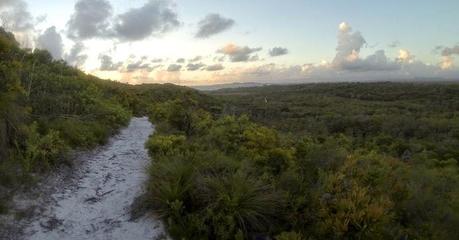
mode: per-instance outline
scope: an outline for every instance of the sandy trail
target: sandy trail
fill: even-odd
[[[41,213],[30,222],[24,231],[24,239],[51,240],[55,239],[64,240],[101,239],[99,240],[131,239],[135,240],[154,239],[162,236],[164,231],[161,222],[151,217],[144,216],[131,221],[130,207],[137,196],[142,195],[144,182],[147,178],[146,170],[149,160],[144,144],[154,129],[147,118],[133,118],[128,127],[124,129],[117,135],[111,138],[108,144],[94,151],[89,152],[80,156],[82,164],[72,178],[72,183],[61,187],[57,187],[46,202],[48,206],[43,206]]]

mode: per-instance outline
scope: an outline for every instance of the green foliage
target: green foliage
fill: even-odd
[[[226,89],[210,93],[224,101],[224,113],[249,116],[251,120],[262,123],[281,131],[300,137],[305,136],[322,137],[344,135],[348,138],[353,148],[362,148],[368,150],[376,150],[381,153],[401,158],[406,152],[405,157],[416,158],[426,151],[433,159],[446,160],[453,158],[458,159],[459,139],[457,133],[459,133],[459,83],[384,83],[351,83],[311,84],[283,86],[269,86],[256,88]]]
[[[303,236],[301,234],[294,232],[284,232],[275,237],[276,240],[304,240]]]
[[[216,176],[204,177],[198,195],[199,197],[198,202],[205,204],[205,208],[206,213],[205,217],[213,228],[213,233],[216,238],[223,239],[232,239],[240,232],[246,235],[249,233],[265,231],[269,229],[269,224],[276,218],[278,210],[281,204],[280,196],[268,185],[240,172],[235,173],[227,176]]]
[[[170,234],[178,238],[197,239],[208,238],[229,239],[242,238],[250,234],[269,230],[272,221],[276,221],[279,207],[282,203],[281,194],[277,192],[271,184],[257,179],[252,176],[252,171],[256,170],[259,161],[265,165],[279,168],[280,163],[288,162],[288,158],[292,155],[288,150],[281,147],[276,133],[268,129],[249,122],[247,118],[226,117],[216,121],[212,120],[211,115],[202,109],[197,109],[195,105],[180,105],[179,108],[190,107],[184,112],[193,113],[199,113],[200,117],[192,121],[192,126],[205,126],[190,132],[184,131],[181,123],[176,122],[177,101],[170,101],[155,106],[152,118],[160,124],[169,124],[171,127],[161,129],[164,134],[154,134],[146,145],[155,160],[150,169],[150,203],[166,220]],[[177,130],[187,136],[172,134]],[[278,145],[278,149],[270,148]],[[267,152],[276,152],[271,155]]]
[[[69,67],[62,61],[53,61],[51,55],[47,51],[35,50],[33,53],[20,49],[12,34],[6,33],[1,28],[0,35],[0,141],[1,152],[0,170],[2,175],[0,185],[10,185],[21,176],[25,176],[29,173],[46,170],[58,164],[68,150],[72,148],[92,146],[98,143],[102,143],[114,131],[127,123],[131,114],[117,102],[104,96],[105,89],[98,86],[100,80],[88,76],[73,68]]]
[[[173,155],[178,149],[179,146],[185,142],[186,139],[185,136],[179,135],[169,135],[165,136],[161,135],[156,135],[156,134],[148,140],[146,144],[146,146],[152,156],[166,156]]]
[[[187,135],[188,136],[199,133],[205,130],[209,122],[211,117],[209,113],[197,107],[197,102],[187,95],[186,97],[168,101],[164,103],[159,103],[155,105],[151,108],[151,112],[150,117],[153,121],[166,123],[169,125],[169,129],[174,129]]]
[[[47,170],[53,165],[57,164],[57,162],[63,155],[67,150],[67,146],[64,142],[60,137],[58,132],[51,130],[46,134],[42,135],[37,132],[37,125],[33,124],[29,130],[28,137],[26,141],[26,149],[22,158],[22,167],[25,173],[33,172],[31,171],[36,170]]]
[[[159,211],[162,217],[176,219],[181,216],[184,205],[190,198],[190,192],[192,189],[194,181],[193,180],[195,174],[195,170],[191,163],[187,162],[183,159],[175,159],[168,161],[163,161],[153,164],[150,170],[152,177],[158,181],[154,182],[151,182],[149,189],[150,189],[152,199],[152,203]]]
[[[372,158],[360,159],[352,157],[345,161],[344,165],[335,172],[326,173],[319,181],[321,187],[317,192],[323,195],[318,196],[318,214],[319,220],[317,224],[317,230],[320,235],[328,236],[331,238],[344,238],[355,237],[363,239],[382,239],[386,238],[384,229],[391,221],[391,211],[393,204],[385,189],[378,189],[388,180],[390,184],[389,172],[385,161],[378,158],[374,159]]]
[[[104,124],[100,122],[94,121],[86,121],[76,118],[58,118],[54,120],[44,124],[49,128],[59,131],[62,137],[68,145],[72,146],[83,147],[90,147],[95,145],[104,143],[111,130]]]
[[[205,113],[206,117],[191,118],[192,113],[207,110],[200,102],[187,97],[153,105],[151,118],[159,127],[146,145],[153,159],[149,184],[150,206],[164,217],[170,234],[177,239],[253,239],[258,238],[295,239],[458,239],[459,232],[454,226],[459,225],[457,146],[459,140],[457,120],[458,103],[456,85],[436,85],[434,90],[430,85],[376,84],[332,84],[285,87],[282,93],[267,88],[228,90],[216,93],[229,105],[222,110],[227,113],[243,113],[240,115]],[[276,128],[264,127],[254,122],[260,122]],[[183,126],[206,126],[188,128]],[[440,92],[450,97],[439,96]],[[268,103],[263,100],[267,95]]]

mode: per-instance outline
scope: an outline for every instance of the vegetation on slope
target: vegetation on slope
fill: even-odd
[[[36,50],[32,51],[20,49],[12,34],[0,30],[0,160],[0,187],[10,187],[30,180],[31,173],[37,173],[46,171],[57,164],[65,160],[65,155],[70,148],[90,147],[104,142],[107,137],[117,129],[127,123],[131,113],[113,98],[107,98],[104,89],[100,87],[102,81],[94,78],[66,65],[64,61],[53,61],[51,55],[47,51]],[[6,194],[1,191],[2,199]]]
[[[151,85],[133,86],[102,80],[87,74],[67,65],[64,61],[54,61],[48,51],[21,49],[11,33],[6,32],[0,28],[0,213],[6,211],[4,204],[11,195],[6,193],[22,184],[30,185],[34,175],[45,174],[60,163],[71,163],[66,156],[70,149],[87,148],[104,143],[108,137],[121,127],[127,124],[132,114],[144,116],[149,104],[174,98],[188,92],[198,98],[203,96],[187,88],[170,85]]]
[[[178,239],[249,239],[271,237],[278,239],[458,239],[459,233],[456,227],[459,223],[459,186],[456,123],[458,104],[456,93],[457,85],[382,84],[342,84],[278,87],[280,93],[272,87],[223,91],[218,93],[226,103],[223,113],[209,112],[199,106],[199,102],[186,97],[157,104],[152,108],[150,118],[157,124],[157,133],[150,138],[147,145],[153,160],[150,170],[149,191],[147,204],[163,217],[172,236]],[[279,117],[275,114],[283,108],[290,108]],[[277,128],[266,127],[254,121]]]

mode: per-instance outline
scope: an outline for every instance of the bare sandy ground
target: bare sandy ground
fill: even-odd
[[[165,237],[162,223],[154,217],[145,215],[135,219],[131,218],[131,207],[135,199],[144,193],[143,185],[147,178],[146,167],[150,161],[144,144],[154,129],[147,118],[133,118],[128,127],[124,129],[117,135],[111,138],[108,144],[93,151],[81,154],[76,158],[80,165],[72,169],[70,173],[59,173],[38,185],[33,194],[27,194],[19,195],[15,200],[17,207],[34,213],[15,223],[13,218],[9,222],[19,230],[13,231],[3,237],[14,239],[53,240],[81,240],[85,239],[104,240],[128,239],[132,240],[157,239]]]

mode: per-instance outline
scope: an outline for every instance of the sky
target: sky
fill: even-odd
[[[357,0],[327,0],[323,1],[303,0],[278,1],[273,0],[75,0],[0,0],[0,25],[13,32],[24,47],[46,49],[57,59],[62,59],[86,72],[100,77],[134,84],[147,83],[172,83],[186,85],[204,85],[237,82],[288,83],[299,82],[399,80],[422,79],[459,79],[459,1],[455,0],[395,0],[379,1]]]

